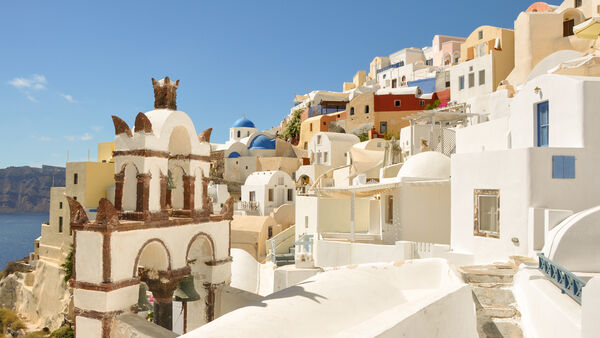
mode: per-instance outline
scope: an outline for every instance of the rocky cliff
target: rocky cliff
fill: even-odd
[[[42,166],[42,168],[37,168],[26,166],[22,167],[9,167],[4,169],[0,169],[0,212],[47,212],[49,207],[50,187],[55,186],[65,186],[65,168],[49,166]]]

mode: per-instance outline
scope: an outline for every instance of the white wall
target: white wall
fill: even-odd
[[[493,70],[492,53],[466,62],[460,63],[449,68],[450,72],[451,90],[451,97],[452,101],[465,102],[470,98],[491,93],[493,90],[493,79],[492,74]],[[479,70],[485,70],[485,84],[479,85]],[[473,87],[469,87],[469,73],[474,73],[475,78]],[[459,77],[464,75],[464,89],[460,90],[459,83]]]

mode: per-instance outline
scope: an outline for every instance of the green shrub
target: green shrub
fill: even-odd
[[[9,328],[14,331],[18,331],[20,329],[25,329],[26,326],[24,324],[20,319],[15,312],[9,309],[4,308],[0,308],[0,325],[1,333],[6,333],[6,329]]]
[[[71,248],[69,253],[65,260],[65,261],[61,266],[64,272],[65,272],[64,281],[68,282],[70,278],[71,280],[73,268],[73,247],[71,244]]]
[[[69,326],[64,326],[52,332],[51,337],[54,338],[74,338],[74,333],[73,329]]]

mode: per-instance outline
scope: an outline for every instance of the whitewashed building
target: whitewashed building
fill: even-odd
[[[243,209],[249,214],[257,214],[261,216],[267,216],[275,209],[284,204],[294,204],[296,192],[294,182],[288,174],[282,171],[264,171],[262,172],[255,172],[249,175],[241,189],[242,195],[242,199],[241,203],[245,205]]]

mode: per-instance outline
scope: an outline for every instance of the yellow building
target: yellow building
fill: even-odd
[[[69,196],[77,200],[85,209],[90,219],[94,218],[100,198],[107,198],[112,201],[114,200],[114,176],[115,172],[112,154],[114,147],[114,142],[98,143],[98,156],[97,161],[71,162],[66,162],[66,174],[65,187],[51,187],[49,214],[49,220],[48,224],[42,224],[41,235],[35,242],[34,258],[57,264],[61,264],[70,250],[70,246],[72,242],[72,233],[69,222],[70,218],[69,206],[65,196]]]
[[[532,5],[526,10],[520,13],[514,23],[515,45],[515,68],[507,78],[508,82],[514,85],[523,83],[529,79],[531,74],[535,76],[555,66],[559,63],[575,58],[577,54],[565,52],[556,53],[562,51],[587,52],[591,46],[591,40],[574,35],[574,27],[584,22],[586,18],[597,17],[599,13],[600,0],[584,0],[580,1],[566,0],[558,7],[539,2]],[[539,71],[532,72],[540,62],[548,58],[540,67]]]
[[[343,84],[343,91],[346,91],[363,86],[367,79],[366,76],[366,72],[361,70],[362,71],[359,71],[354,75],[353,80],[351,83],[345,82]]]
[[[514,30],[490,26],[480,26],[473,31],[461,46],[461,56],[460,63],[450,68],[451,91],[451,100],[459,102],[466,102],[472,98],[484,96],[496,90],[501,81],[505,80],[514,67],[515,56],[514,45]]]

